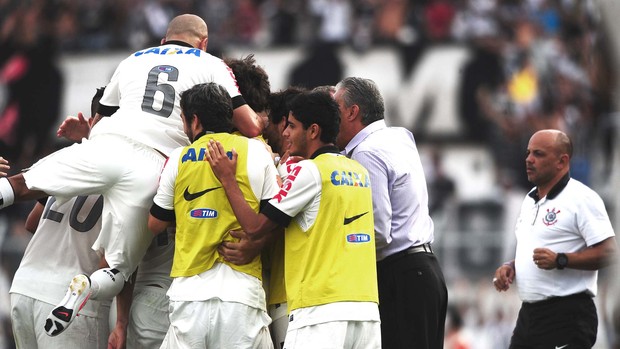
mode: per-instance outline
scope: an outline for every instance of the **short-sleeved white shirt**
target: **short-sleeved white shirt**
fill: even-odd
[[[535,189],[526,196],[523,202],[516,226],[517,247],[515,260],[516,282],[521,299],[525,302],[534,302],[557,296],[565,296],[582,292],[587,292],[595,297],[597,291],[597,271],[581,270],[566,268],[562,270],[555,269],[549,270],[538,269],[533,260],[533,249],[544,247],[556,252],[571,253],[580,251],[615,235],[603,202],[599,195],[579,181],[565,177],[548,195],[536,202],[534,198]]]
[[[240,94],[234,75],[228,66],[220,59],[196,48],[169,43],[161,46],[145,49],[134,53],[119,64],[104,92],[99,104],[109,107],[119,107],[112,116],[103,118],[92,130],[90,137],[95,137],[99,134],[110,133],[119,134],[156,149],[167,155],[176,147],[189,145],[189,141],[183,130],[181,117],[180,98],[181,93],[199,83],[215,82],[223,86],[233,99]]]

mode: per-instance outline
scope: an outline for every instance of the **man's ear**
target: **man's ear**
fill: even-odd
[[[561,167],[565,167],[569,166],[570,160],[568,154],[563,154],[560,156],[559,163],[561,165],[563,166]]]
[[[192,129],[196,130],[197,129],[201,128],[201,125],[200,120],[197,114],[193,114],[192,117],[191,123]]]
[[[319,139],[320,137],[321,128],[320,127],[318,124],[314,123],[315,124],[310,125],[308,129],[309,133],[311,139]]]
[[[198,48],[205,52],[207,51],[208,41],[208,37],[205,37],[204,39],[200,41],[199,46]]]
[[[358,105],[354,104],[348,108],[346,117],[348,121],[352,121],[356,119],[360,115],[359,112],[360,110]]]

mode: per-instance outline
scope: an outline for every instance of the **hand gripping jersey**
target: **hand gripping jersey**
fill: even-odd
[[[277,209],[286,205],[286,200],[294,199],[295,181],[300,171],[309,171],[314,164],[320,176],[320,204],[314,220],[308,228],[302,226],[297,216],[286,228],[285,237],[285,279],[289,310],[337,302],[354,301],[378,303],[373,215],[371,191],[368,173],[360,164],[343,156],[332,154],[322,154],[312,160],[301,162],[289,175],[279,194],[270,201]],[[301,210],[307,205],[305,203],[297,209]],[[286,193],[287,188],[291,188],[291,192]],[[292,211],[284,209],[282,212]]]
[[[234,241],[228,232],[232,230],[242,230],[230,205],[225,192],[205,157],[210,138],[218,141],[227,149],[234,149],[238,152],[237,167],[237,180],[246,200],[253,209],[258,212],[260,201],[253,192],[248,175],[248,138],[224,133],[204,135],[191,145],[183,149],[178,164],[178,173],[175,184],[174,195],[174,207],[177,227],[176,232],[176,245],[171,276],[178,277],[197,275],[209,269],[217,262],[226,264],[233,269],[253,276],[261,280],[262,267],[259,255],[251,263],[240,266],[224,261],[217,252],[217,248],[222,241]]]

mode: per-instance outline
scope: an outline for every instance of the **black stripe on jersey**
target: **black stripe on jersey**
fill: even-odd
[[[119,108],[120,107],[108,106],[100,104],[99,104],[97,109],[97,113],[103,116],[110,116],[116,112]]]
[[[268,202],[261,211],[261,213],[265,214],[268,218],[277,223],[283,227],[287,227],[292,219],[292,218],[281,211]]]
[[[155,204],[153,204],[150,210],[150,214],[154,217],[162,221],[169,222],[174,221],[175,217],[174,210],[169,210],[162,208]]]
[[[247,103],[241,94],[237,96],[232,98],[232,103],[233,109],[235,109],[246,104],[248,104]]]

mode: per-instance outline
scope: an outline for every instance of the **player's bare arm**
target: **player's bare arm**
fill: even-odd
[[[277,229],[266,235],[262,239],[254,240],[250,239],[244,231],[229,231],[230,235],[238,240],[237,242],[227,241],[222,242],[218,248],[219,254],[227,261],[237,265],[244,265],[253,261],[255,257],[259,255],[264,247],[273,243],[277,238],[281,238],[284,231],[284,228],[278,227]]]
[[[617,245],[614,237],[610,237],[597,244],[589,247],[581,251],[573,253],[565,253],[568,261],[566,268],[585,270],[597,270],[613,264],[617,258]],[[536,248],[533,252],[533,261],[540,269],[551,270],[557,268],[557,255],[564,251],[553,251],[547,248]]]
[[[162,220],[155,217],[151,214],[149,214],[148,223],[148,227],[149,229],[155,236],[165,231],[168,227],[172,226],[173,222],[167,221]]]
[[[241,133],[247,137],[251,138],[259,136],[262,132],[264,127],[262,119],[254,112],[249,105],[245,104],[234,109],[233,112],[233,124]]]
[[[232,159],[229,159],[221,143],[211,140],[209,144],[209,150],[206,157],[212,168],[215,175],[219,179],[236,216],[242,228],[246,233],[250,239],[255,240],[260,239],[276,228],[279,225],[267,218],[264,214],[256,213],[249,205],[246,201],[236,181],[237,152],[232,148]]]

